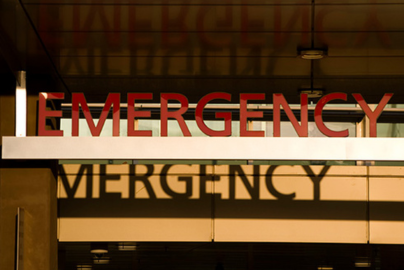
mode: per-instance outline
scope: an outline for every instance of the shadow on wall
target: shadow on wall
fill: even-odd
[[[369,207],[372,207],[371,220],[404,220],[403,202],[381,201],[369,202],[369,173],[366,166],[288,166],[266,165],[179,165],[61,165],[59,175],[59,217],[111,217],[222,218],[255,219],[299,219],[332,220],[369,220]]]

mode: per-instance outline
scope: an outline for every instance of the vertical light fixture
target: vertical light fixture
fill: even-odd
[[[311,43],[310,48],[298,48],[298,55],[303,59],[310,60],[310,86],[304,86],[299,89],[300,94],[304,93],[307,94],[309,98],[318,98],[324,95],[324,89],[320,86],[314,86],[314,60],[318,60],[324,58],[327,54],[327,48],[316,48],[314,40],[315,30],[315,1],[313,0],[311,4]]]
[[[105,255],[108,253],[108,243],[106,242],[94,242],[92,243],[91,244],[90,251],[93,255],[94,253],[93,262],[95,264],[108,264],[110,260],[110,258]]]
[[[355,259],[355,267],[358,268],[367,268],[371,267],[371,262],[370,258],[366,257],[360,257]]]
[[[27,102],[26,79],[26,72],[24,71],[19,71],[17,77],[17,82],[15,100],[16,100],[15,107],[16,110],[15,115],[16,119],[15,132],[16,132],[15,136],[18,137],[26,137],[27,123]]]
[[[87,264],[83,265],[85,264],[81,265],[77,265],[77,270],[91,270],[92,268],[92,266]]]
[[[94,254],[103,254],[108,253],[108,243],[106,242],[92,242],[90,246],[90,252]]]
[[[123,251],[135,251],[137,249],[137,245],[135,243],[123,242],[122,243],[118,243],[118,250]]]

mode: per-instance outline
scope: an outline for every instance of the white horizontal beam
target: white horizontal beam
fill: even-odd
[[[173,160],[180,159],[223,160],[355,160],[404,161],[404,138],[277,138],[269,137],[263,138],[231,137],[224,138],[220,137],[3,137],[2,158],[7,159],[166,159]]]

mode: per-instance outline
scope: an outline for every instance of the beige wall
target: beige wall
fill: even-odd
[[[16,217],[18,208],[24,209],[24,221],[21,228],[23,237],[21,241],[19,263],[20,269],[39,270],[49,270],[57,269],[57,200],[56,196],[57,186],[53,168],[55,163],[47,161],[24,161],[4,160],[0,159],[0,269],[15,269],[16,245]],[[3,136],[15,136],[15,85],[3,84],[2,93],[0,97],[0,151],[1,149]],[[37,99],[37,93],[28,94],[27,107],[27,135],[32,136],[36,135]],[[8,82],[8,78],[2,82]]]
[[[404,243],[404,233],[400,234],[404,225],[404,216],[399,210],[404,200],[404,182],[401,178],[403,167],[328,166],[208,165],[179,165],[64,165],[59,177],[60,226],[59,237],[61,241],[212,241],[298,242],[363,243]]]
[[[380,167],[369,167],[369,173],[370,177],[369,181],[370,213],[370,232],[371,230],[370,239],[371,243],[379,243],[404,244],[404,213],[403,209],[404,201],[404,167],[390,167],[386,168]]]
[[[16,220],[17,210],[19,207],[24,209],[25,217],[22,227],[23,233],[22,246],[19,261],[23,269],[44,270],[57,269],[57,218],[56,183],[54,176],[50,169],[34,168],[0,168],[0,265],[0,269],[14,269],[15,252],[16,248],[15,240],[16,232]]]

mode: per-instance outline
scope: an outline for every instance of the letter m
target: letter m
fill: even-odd
[[[93,165],[81,165],[78,172],[75,176],[75,179],[72,185],[70,185],[64,168],[62,164],[59,168],[61,169],[60,170],[59,176],[61,180],[64,189],[66,193],[68,198],[74,198],[80,183],[84,175],[86,175],[86,198],[90,198],[92,197],[93,173]],[[83,173],[86,172],[86,174]]]
[[[113,105],[113,136],[119,136],[120,109],[120,93],[110,93],[108,96],[99,119],[97,125],[94,124],[94,121],[90,111],[83,93],[73,93],[72,98],[72,136],[79,136],[79,119],[80,113],[79,106],[81,105],[82,110],[92,135],[93,136],[99,136],[103,127],[110,109]]]

